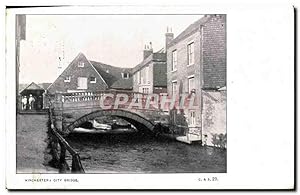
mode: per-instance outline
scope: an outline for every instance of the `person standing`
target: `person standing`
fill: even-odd
[[[25,96],[23,96],[22,99],[22,110],[26,110],[27,101],[27,97]]]
[[[31,111],[34,107],[35,98],[31,95],[33,94],[30,94],[29,101],[29,108]]]

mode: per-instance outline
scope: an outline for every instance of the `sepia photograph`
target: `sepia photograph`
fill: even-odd
[[[226,173],[227,134],[226,129],[226,14],[185,15],[28,15],[16,15],[16,33],[17,127],[16,132],[17,138],[17,173]]]
[[[295,8],[287,3],[280,5],[208,4],[181,2],[177,4],[150,4],[129,3],[70,6],[7,6],[5,16],[5,63],[3,75],[4,106],[2,118],[4,122],[4,137],[5,184],[7,190],[197,190],[295,190],[295,155],[296,135],[294,122],[295,104],[293,100],[295,75],[293,54],[294,50]]]

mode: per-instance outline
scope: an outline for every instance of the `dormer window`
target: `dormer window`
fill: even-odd
[[[122,75],[123,80],[124,79],[128,79],[129,77],[129,73],[121,73]]]
[[[90,83],[96,83],[96,77],[90,77]]]
[[[64,82],[70,82],[71,80],[71,76],[66,76],[64,80]]]
[[[78,65],[78,67],[84,67],[84,62],[79,62]]]

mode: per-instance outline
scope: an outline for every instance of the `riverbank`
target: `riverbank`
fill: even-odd
[[[17,117],[17,173],[58,173],[58,170],[47,166],[47,162],[52,158],[48,153],[47,144],[47,130],[48,114],[18,114]]]

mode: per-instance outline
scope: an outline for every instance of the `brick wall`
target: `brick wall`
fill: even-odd
[[[167,84],[167,66],[166,62],[155,62],[153,66],[153,74],[152,72],[153,78],[153,86],[156,87],[162,87],[166,88]]]
[[[87,90],[95,91],[96,90],[103,90],[107,89],[107,85],[105,83],[96,71],[83,54],[79,54],[63,72],[48,89],[47,91],[52,94],[56,92],[67,92],[67,90],[78,90],[78,85],[77,81],[78,77],[87,77],[88,80],[87,85],[88,86]],[[90,77],[95,77],[96,79],[96,83],[90,83]],[[64,81],[67,76],[71,76],[71,81],[69,82],[64,82]],[[78,67],[78,63],[81,61],[84,62],[84,67]]]
[[[227,17],[224,15],[213,17],[207,21],[203,27],[203,53],[202,51],[203,57],[203,82],[204,80],[203,87],[206,88],[217,88],[221,87],[226,86],[226,22],[226,18]]]

